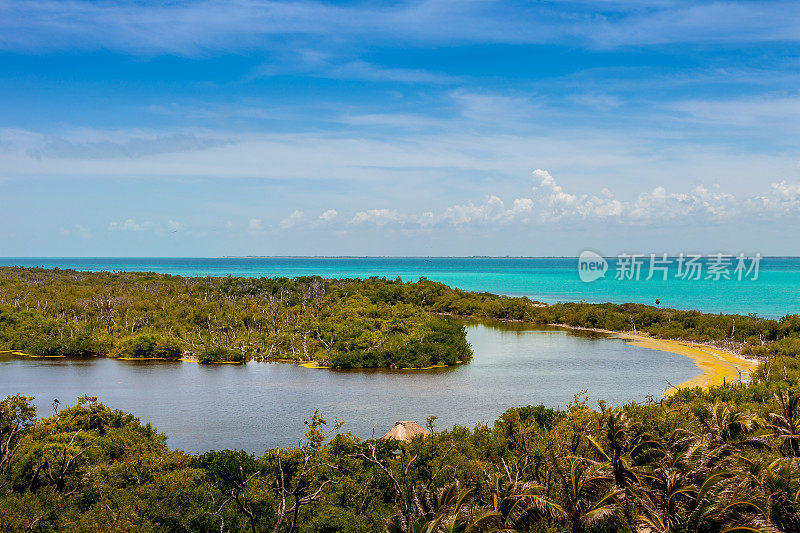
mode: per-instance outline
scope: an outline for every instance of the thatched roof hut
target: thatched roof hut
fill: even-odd
[[[414,421],[399,421],[380,439],[393,439],[407,442],[417,435],[430,435],[430,432]]]

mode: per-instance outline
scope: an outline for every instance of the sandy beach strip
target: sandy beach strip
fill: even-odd
[[[35,355],[26,353],[19,350],[0,350],[0,354],[8,354],[16,356],[21,356],[35,358],[62,358],[67,357],[62,355],[53,355],[49,356],[45,355]]]
[[[670,388],[664,393],[664,397],[668,397],[675,393],[678,388],[685,388],[700,387],[705,389],[714,386],[730,383],[749,378],[750,374],[758,368],[758,362],[743,357],[735,353],[708,345],[673,340],[657,339],[641,335],[631,334],[617,334],[616,336],[624,339],[631,345],[678,354],[691,358],[701,373],[693,378]]]
[[[584,328],[569,326],[561,324],[551,324],[563,328],[597,332],[607,334],[615,338],[620,338],[632,345],[677,354],[690,358],[701,372],[693,378],[679,384],[675,384],[663,393],[664,397],[668,397],[675,393],[678,388],[685,388],[700,387],[706,389],[711,386],[715,386],[735,382],[741,379],[747,379],[750,375],[759,365],[758,361],[746,358],[733,352],[709,345],[677,340],[660,339],[636,333],[624,333],[594,328]]]

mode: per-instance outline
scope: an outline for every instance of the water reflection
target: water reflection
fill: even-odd
[[[576,392],[586,388],[592,398],[618,403],[643,400],[649,394],[660,396],[667,380],[676,383],[690,378],[698,372],[688,358],[626,345],[623,341],[592,332],[570,332],[557,328],[535,328],[517,323],[472,323],[466,327],[475,355],[471,363],[449,368],[420,371],[380,370],[316,370],[283,363],[252,363],[245,365],[206,365],[157,361],[138,362],[103,359],[36,359],[5,356],[0,359],[0,394],[4,396],[18,392],[35,397],[41,415],[52,414],[51,401],[57,397],[65,406],[84,394],[98,396],[106,405],[129,411],[167,433],[169,446],[195,452],[211,449],[240,448],[261,454],[268,447],[294,445],[302,438],[304,421],[317,407],[327,417],[345,420],[345,429],[363,438],[384,434],[396,420],[424,420],[429,415],[437,415],[440,428],[494,421],[507,407],[541,403],[553,407],[564,407]]]

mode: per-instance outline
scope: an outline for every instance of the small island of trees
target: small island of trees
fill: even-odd
[[[355,279],[289,278],[185,277],[151,273],[80,272],[71,270],[0,267],[0,349],[20,351],[39,356],[108,356],[126,358],[194,359],[201,362],[288,361],[314,361],[333,368],[392,367],[401,368],[450,365],[470,360],[471,352],[462,323],[451,318],[466,317],[495,319],[649,334],[660,338],[715,343],[736,351],[768,359],[781,359],[780,363],[794,368],[794,358],[800,354],[800,315],[788,315],[776,321],[752,315],[711,314],[636,304],[613,304],[563,303],[547,305],[525,298],[464,291],[422,278],[414,282],[383,278]]]

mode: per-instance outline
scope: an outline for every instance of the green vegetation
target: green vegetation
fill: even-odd
[[[472,356],[462,327],[448,320],[445,315],[498,319],[647,333],[659,337],[722,344],[745,353],[769,358],[800,355],[800,315],[788,315],[776,321],[751,315],[714,315],[635,304],[598,304],[570,303],[546,305],[527,299],[464,291],[424,279],[412,283],[382,278],[326,280],[317,277],[285,278],[188,278],[150,273],[89,273],[73,271],[0,267],[0,349],[15,349],[38,355],[84,356],[106,354],[119,357],[176,359],[182,354],[209,362],[220,361],[271,360],[317,361],[336,368],[375,367],[422,367],[466,361]]]
[[[337,367],[449,365],[470,357],[462,325],[444,316],[483,317],[647,333],[662,337],[721,343],[764,358],[751,383],[681,390],[661,402],[592,409],[580,393],[564,412],[537,405],[510,409],[491,426],[456,427],[408,442],[362,440],[329,426],[318,412],[309,417],[305,442],[296,448],[267,450],[261,457],[236,450],[211,451],[197,456],[167,449],[165,436],[127,413],[111,410],[90,396],[48,418],[38,418],[29,398],[11,395],[0,403],[0,531],[102,531],[361,532],[420,533],[486,531],[553,533],[684,533],[800,531],[800,316],[790,315],[776,321],[741,315],[712,315],[640,305],[540,304],[527,299],[461,291],[423,279],[414,283],[374,278],[366,280],[187,278],[144,273],[93,273],[0,267],[0,348],[25,350],[39,355],[107,355],[136,358],[194,356],[202,362],[284,359],[321,361]],[[425,424],[434,430],[434,415]]]
[[[318,412],[307,421],[306,441],[297,448],[267,450],[261,457],[232,449],[193,455],[167,449],[164,436],[127,413],[110,410],[90,396],[48,418],[38,419],[28,397],[11,396],[0,402],[0,530],[12,532],[154,531],[293,532],[511,532],[636,533],[644,531],[687,533],[800,531],[800,384],[788,374],[763,366],[752,383],[682,391],[666,401],[591,409],[579,394],[564,412],[535,405],[507,410],[492,426],[456,427],[408,442],[360,440],[349,434],[335,434],[340,422],[330,427]]]
[[[222,346],[216,346],[202,350],[198,355],[198,362],[203,363],[232,362],[244,362],[244,357],[242,353]]]
[[[408,285],[394,280],[325,280],[315,277],[291,279],[191,278],[143,273],[85,273],[73,271],[13,268],[0,268],[0,349],[19,350],[36,355],[90,356],[95,355],[140,359],[195,357],[202,363],[271,360],[316,361],[337,368],[376,367],[422,367],[454,364],[472,357],[463,327],[412,300]]]
[[[183,351],[183,345],[178,339],[172,338],[165,338],[159,335],[149,334],[145,333],[122,339],[115,346],[112,352],[112,356],[123,358],[150,358],[179,359]]]

